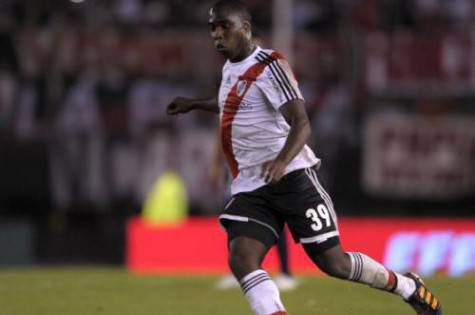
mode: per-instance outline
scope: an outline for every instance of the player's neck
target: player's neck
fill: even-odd
[[[257,47],[253,42],[250,42],[242,51],[242,52],[235,57],[231,59],[230,58],[230,62],[235,63],[242,61],[248,57],[254,52]]]

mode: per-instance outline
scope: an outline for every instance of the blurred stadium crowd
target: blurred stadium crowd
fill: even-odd
[[[207,11],[212,1],[154,0],[1,0],[0,5],[0,137],[1,157],[0,211],[8,212],[18,207],[32,207],[26,200],[62,210],[137,212],[150,186],[163,171],[170,168],[178,170],[187,185],[194,213],[217,213],[222,196],[209,183],[209,169],[214,148],[216,116],[200,113],[169,119],[164,112],[166,105],[176,96],[210,96],[215,94],[219,83],[222,60],[214,51],[206,27]],[[411,192],[393,189],[400,178],[406,187],[422,187],[425,181],[438,177],[445,184],[430,191],[421,190],[416,197],[425,200],[450,186],[457,190],[447,196],[447,200],[465,199],[475,191],[474,169],[475,141],[473,106],[475,86],[475,3],[470,0],[294,0],[293,18],[295,33],[293,66],[303,91],[313,127],[312,145],[324,161],[323,174],[330,189],[343,204],[342,211],[363,213],[370,210],[358,197],[363,191],[379,193],[388,200],[398,199],[413,200]],[[443,117],[455,114],[468,119],[467,128],[447,136],[449,144],[442,148],[434,165],[438,170],[445,165],[450,171],[425,177],[413,170],[406,182],[403,175],[385,172],[379,177],[365,167],[377,153],[364,149],[378,141],[366,136],[368,130],[378,133],[385,128],[377,123],[401,118],[400,129],[412,129],[410,120],[416,117]],[[271,1],[249,0],[259,33],[269,47],[272,18]],[[406,136],[387,129],[388,138],[414,138],[409,147],[416,152],[425,139],[418,130]],[[390,147],[389,163],[399,169],[407,157],[397,143]],[[461,149],[467,157],[463,164],[452,156],[460,154],[449,143],[468,143]],[[451,130],[462,123],[458,121],[443,128]],[[372,124],[375,112],[385,115]],[[445,137],[437,133],[433,137]]]

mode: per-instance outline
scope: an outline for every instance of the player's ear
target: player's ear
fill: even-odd
[[[246,34],[249,39],[252,37],[252,30],[251,23],[249,21],[245,20],[243,22],[243,29],[244,29]]]

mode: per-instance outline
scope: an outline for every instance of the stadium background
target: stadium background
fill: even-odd
[[[141,214],[143,204],[154,182],[167,170],[176,170],[186,185],[191,220],[213,219],[221,209],[226,191],[212,187],[209,177],[214,146],[216,117],[205,113],[195,113],[171,119],[165,115],[165,106],[176,96],[214,96],[219,85],[222,59],[215,51],[209,38],[206,22],[210,1],[110,0],[106,1],[82,0],[1,0],[0,6],[0,266],[13,266],[63,264],[112,264],[121,266],[127,262],[131,219]],[[475,5],[471,0],[338,0],[264,1],[249,1],[260,36],[267,47],[293,29],[291,44],[287,50],[304,95],[313,131],[311,145],[323,160],[321,175],[344,221],[373,219],[364,231],[375,231],[368,237],[377,238],[383,225],[391,226],[403,216],[409,223],[390,233],[403,232],[393,250],[402,250],[405,245],[422,243],[429,261],[440,259],[429,271],[448,268],[444,259],[457,250],[451,247],[454,243],[462,249],[463,271],[474,271],[475,225]],[[145,250],[168,253],[159,241]],[[174,246],[173,229],[163,242]],[[277,3],[292,10],[272,9]],[[442,242],[444,250],[433,253]]]

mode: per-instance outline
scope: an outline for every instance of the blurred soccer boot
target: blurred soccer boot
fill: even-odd
[[[411,305],[418,315],[442,315],[442,310],[440,301],[435,297],[425,285],[421,278],[417,274],[413,273],[406,273],[405,276],[410,278],[414,280],[416,284],[416,291],[405,301]]]
[[[282,292],[287,291],[291,291],[297,288],[299,284],[299,281],[295,278],[289,275],[282,273],[280,273],[273,279],[276,285],[279,289]]]
[[[220,290],[226,290],[240,287],[239,283],[232,274],[228,274],[228,275],[222,277],[216,284],[216,288]]]

